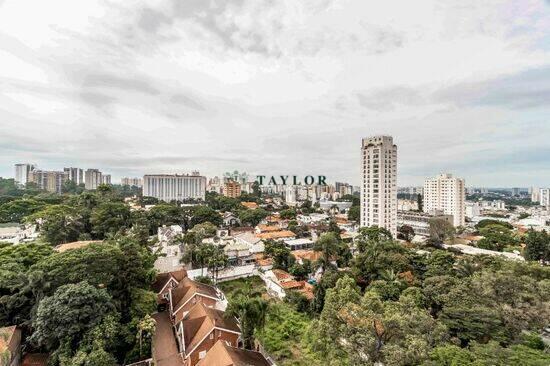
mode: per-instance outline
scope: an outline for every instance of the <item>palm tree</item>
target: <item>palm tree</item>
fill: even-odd
[[[265,325],[268,309],[268,302],[258,297],[254,297],[252,298],[241,295],[233,298],[229,304],[225,312],[225,317],[234,317],[238,319],[240,324],[244,348],[249,349],[253,349],[254,341],[254,336],[256,332],[262,329]]]

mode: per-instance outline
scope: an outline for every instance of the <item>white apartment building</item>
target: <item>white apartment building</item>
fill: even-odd
[[[192,175],[145,175],[143,179],[143,195],[156,198],[168,202],[175,200],[178,201],[182,201],[188,199],[205,199],[206,187],[206,177],[198,175],[197,171]]]
[[[111,183],[111,175],[109,174],[102,174],[102,176],[101,180],[102,184],[105,184],[110,185]]]
[[[363,227],[374,226],[387,228],[395,238],[397,233],[397,147],[393,142],[392,136],[374,136],[362,139],[361,156],[361,183],[360,191],[361,195],[360,202],[361,217],[359,225]]]
[[[424,185],[424,204],[423,208],[424,212],[429,213],[439,210],[448,215],[453,215],[453,223],[455,227],[461,226],[465,226],[465,183],[463,178],[455,178],[450,174],[441,174],[436,177],[426,179]]]
[[[123,177],[125,178],[121,178],[121,185],[126,185],[131,186],[142,187],[143,183],[143,182],[141,178],[135,178]]]
[[[68,174],[68,179],[78,185],[82,183],[84,183],[84,178],[83,169],[78,168],[74,167],[67,167],[69,168],[64,168],[64,172]]]
[[[87,169],[85,172],[85,187],[88,191],[89,190],[97,189],[99,185],[103,183],[102,176],[102,172],[97,169]]]
[[[29,173],[36,168],[35,167],[35,166],[31,164],[25,163],[21,163],[19,164],[15,164],[15,181],[16,183],[24,186],[29,180]]]
[[[28,181],[36,183],[39,188],[47,191],[53,193],[62,193],[63,185],[68,179],[68,174],[63,171],[53,171],[33,170],[29,172]]]
[[[550,208],[550,188],[543,188],[545,189],[540,189],[539,193],[540,197],[540,205],[546,207],[546,208]]]
[[[535,187],[531,188],[531,201],[534,203],[539,203],[540,201],[540,190],[541,189]]]

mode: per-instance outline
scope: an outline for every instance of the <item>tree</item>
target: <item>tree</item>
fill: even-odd
[[[438,245],[444,242],[445,240],[454,238],[455,230],[451,223],[444,219],[437,218],[433,218],[429,220],[429,233],[430,239],[434,244]]]
[[[64,205],[50,205],[27,218],[27,221],[32,222],[40,222],[40,231],[46,240],[53,245],[70,242],[78,240],[79,236],[83,233],[85,226],[83,219],[79,212],[74,208]]]
[[[348,220],[352,221],[359,222],[360,218],[360,206],[351,206],[349,210],[348,211],[347,216]]]
[[[331,261],[336,259],[336,257],[339,252],[339,247],[340,245],[339,240],[336,234],[332,232],[328,232],[321,235],[315,244],[313,249],[316,251],[320,251],[322,255],[320,266],[326,271],[326,268],[331,266]]]
[[[530,229],[527,234],[525,241],[526,246],[525,249],[525,259],[530,260],[549,262],[550,260],[550,235],[545,231],[537,232],[532,229]]]
[[[221,215],[215,210],[207,206],[198,206],[193,209],[191,220],[190,219],[190,224],[191,228],[198,224],[209,222],[216,226],[221,226],[223,222]]]
[[[276,242],[272,240],[268,240],[265,244],[265,254],[269,256],[273,259],[273,268],[278,269],[289,270],[295,262],[295,259],[290,250],[285,244],[280,242]]]
[[[255,209],[249,209],[241,210],[238,215],[240,220],[243,225],[256,226],[265,218],[270,214],[267,211],[261,208]]]
[[[409,242],[412,240],[415,234],[414,230],[411,226],[407,225],[403,225],[398,228],[398,232],[401,234],[403,239]]]
[[[13,222],[23,222],[24,218],[38,211],[43,208],[45,204],[34,199],[20,198],[0,205],[0,223]]]
[[[263,328],[265,324],[269,304],[264,300],[258,297],[247,297],[242,295],[238,295],[232,299],[225,312],[225,317],[236,317],[240,323],[244,348],[249,349],[253,349],[254,345],[254,339],[255,333]]]
[[[146,218],[149,223],[149,232],[152,234],[156,234],[158,227],[165,225],[169,226],[172,225],[181,225],[185,226],[187,218],[183,209],[175,204],[170,204],[163,202],[161,204],[157,204],[148,211],[146,215]]]
[[[33,323],[35,331],[30,339],[38,345],[44,347],[48,350],[54,350],[62,341],[68,341],[73,344],[78,344],[88,330],[99,324],[105,317],[114,311],[112,300],[106,290],[93,287],[84,281],[77,284],[70,284],[59,287],[53,296],[44,298],[39,304],[35,321]]]
[[[294,209],[285,209],[280,212],[280,215],[281,219],[289,220],[291,219],[295,219],[297,214],[296,210]]]
[[[422,212],[423,210],[423,196],[421,194],[417,194],[417,200],[418,212]]]
[[[102,239],[109,235],[113,235],[130,227],[130,209],[126,204],[119,202],[112,202],[108,201],[100,204],[92,210],[90,221],[92,228],[92,233],[96,239]]]
[[[139,321],[138,326],[138,332],[136,336],[139,342],[139,349],[140,359],[143,355],[143,344],[144,340],[150,344],[153,335],[155,331],[156,322],[151,316],[147,314],[144,318]]]
[[[194,233],[195,232],[203,238],[207,238],[216,236],[217,228],[216,226],[209,222],[205,222],[196,225],[191,229]]]

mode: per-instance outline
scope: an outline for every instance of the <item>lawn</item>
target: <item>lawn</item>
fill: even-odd
[[[218,288],[223,292],[229,301],[231,301],[231,298],[240,292],[240,293],[251,294],[252,296],[257,295],[263,296],[267,294],[263,280],[258,276],[253,276],[251,277],[238,279],[225,282],[221,282],[217,284]]]

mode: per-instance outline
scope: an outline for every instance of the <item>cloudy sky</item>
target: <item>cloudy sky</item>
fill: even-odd
[[[114,179],[157,172],[183,172],[198,170],[209,176],[236,169],[255,174],[323,174],[333,179],[359,183],[359,154],[362,137],[378,134],[392,134],[398,146],[399,185],[420,184],[424,177],[446,171],[465,177],[468,185],[501,186],[550,186],[550,1],[540,0],[374,1],[354,0],[150,0],[144,1],[0,0],[0,176],[12,177],[14,162],[34,162],[44,169],[60,169],[65,166],[94,167],[113,174]]]

